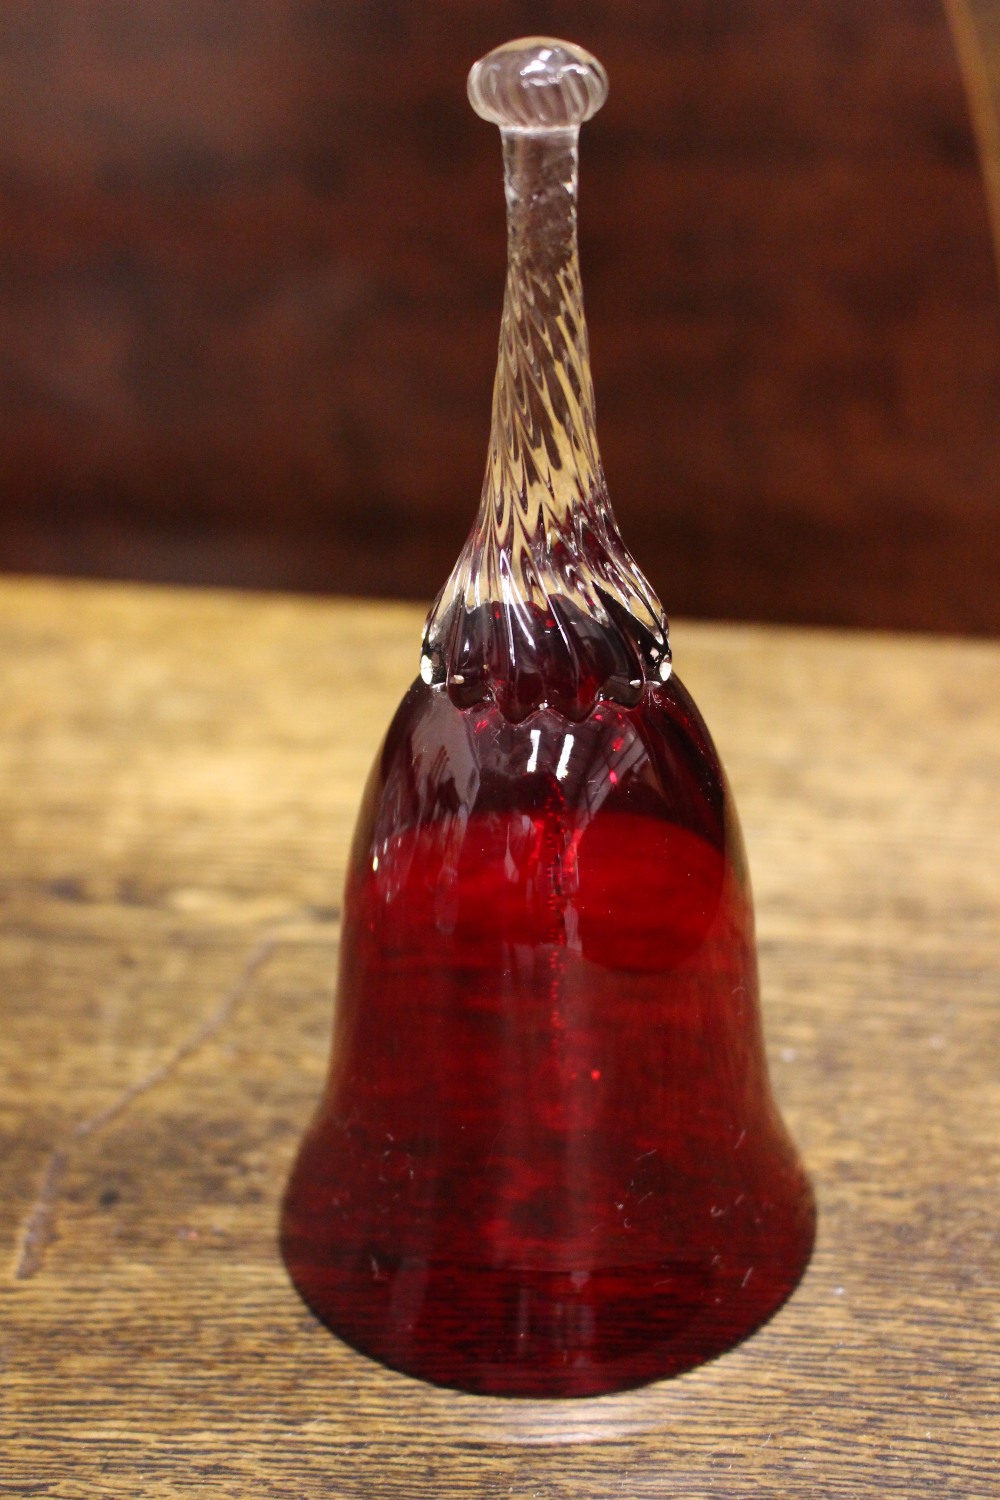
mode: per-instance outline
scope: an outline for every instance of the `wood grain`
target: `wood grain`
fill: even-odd
[[[131,1],[6,0],[0,49],[0,567],[417,596],[446,578],[480,495],[503,276],[502,194],[497,133],[473,117],[463,97],[467,65],[506,35],[569,31],[608,63],[610,101],[583,136],[582,253],[604,459],[621,524],[671,610],[695,615],[998,632],[995,558],[1000,548],[1000,312],[984,183],[943,0],[628,0],[442,0],[423,6],[388,0]]]
[[[980,1500],[995,1494],[998,1441],[997,1127],[996,1008],[1000,971],[1000,644],[680,624],[677,666],[703,707],[732,773],[755,874],[768,1039],[776,1090],[817,1183],[821,1227],[813,1264],[792,1302],[757,1337],[705,1368],[632,1394],[577,1402],[507,1402],[458,1396],[389,1373],[339,1344],[309,1317],[286,1281],[275,1243],[278,1194],[325,1069],[342,870],[360,784],[390,711],[414,670],[420,615],[416,608],[17,580],[0,586],[0,835],[4,1190],[0,1202],[0,1495],[146,1500],[363,1500],[609,1500],[952,1496]]]

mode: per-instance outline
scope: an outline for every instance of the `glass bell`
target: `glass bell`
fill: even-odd
[[[496,49],[472,69],[468,88],[475,111],[502,129],[509,255],[486,478],[475,526],[427,621],[418,677],[395,714],[368,782],[350,857],[332,1057],[325,1093],[292,1172],[283,1210],[282,1250],[294,1283],[319,1318],[351,1345],[397,1370],[468,1391],[519,1396],[579,1396],[621,1389],[689,1368],[741,1341],[788,1298],[809,1259],[814,1233],[813,1195],[770,1092],[759,1016],[752,906],[741,837],[720,761],[698,710],[671,670],[666,619],[657,597],[618,536],[600,463],[576,245],[577,148],[580,125],[600,108],[608,88],[601,64],[574,45],[534,37]]]

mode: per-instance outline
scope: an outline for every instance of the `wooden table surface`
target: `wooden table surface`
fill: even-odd
[[[2,965],[0,1494],[83,1497],[479,1500],[744,1497],[995,1496],[998,1478],[998,1106],[996,1004],[1000,974],[1000,644],[685,624],[675,627],[677,668],[702,706],[731,772],[755,875],[766,1026],[776,1092],[817,1184],[821,1223],[815,1257],[798,1294],[745,1345],[687,1376],[628,1394],[578,1402],[501,1401],[455,1395],[389,1372],[342,1346],[310,1317],[289,1285],[276,1249],[276,1212],[284,1176],[324,1075],[344,856],[363,776],[389,715],[416,665],[418,608],[24,581],[0,585],[0,961]]]

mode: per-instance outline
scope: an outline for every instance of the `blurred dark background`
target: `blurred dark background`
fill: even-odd
[[[995,632],[1000,626],[1000,301],[972,112],[942,0],[636,0],[627,4],[441,0],[6,0],[0,19],[0,566],[13,570],[429,597],[447,573],[479,501],[503,278],[504,232],[498,132],[472,116],[463,89],[469,63],[501,40],[534,32],[568,36],[595,51],[611,73],[611,99],[583,136],[581,246],[604,461],[622,530],[672,612],[708,616]]]

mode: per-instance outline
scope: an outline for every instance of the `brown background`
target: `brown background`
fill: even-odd
[[[0,565],[14,568],[428,597],[446,574],[479,496],[503,270],[502,198],[497,135],[468,111],[463,75],[474,57],[511,35],[550,31],[588,44],[610,68],[611,100],[583,137],[582,252],[605,463],[623,531],[674,612],[991,632],[1000,629],[1000,312],[984,191],[967,102],[941,0],[633,0],[629,5],[391,0],[87,0],[7,0],[0,37]]]

